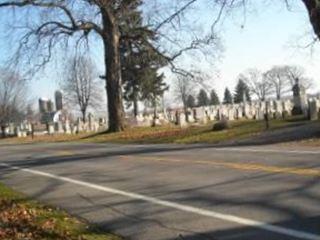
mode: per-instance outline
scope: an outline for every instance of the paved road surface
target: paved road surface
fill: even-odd
[[[227,240],[320,239],[320,149],[301,150],[297,149],[282,149],[270,146],[250,147],[215,148],[208,145],[179,146],[175,145],[147,145],[81,144],[40,144],[36,145],[0,145],[0,181],[44,202],[65,208],[72,213],[98,224],[105,229],[123,235],[128,239],[147,240],[174,240],[216,239]]]

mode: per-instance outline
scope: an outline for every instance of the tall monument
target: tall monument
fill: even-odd
[[[299,79],[297,77],[295,80],[295,85],[294,85],[292,90],[293,92],[293,98],[294,106],[292,110],[292,115],[297,115],[306,114],[308,110],[307,99],[306,90],[304,86],[299,83]]]
[[[55,100],[56,110],[58,111],[63,109],[63,105],[62,92],[60,91],[56,91],[55,94]]]

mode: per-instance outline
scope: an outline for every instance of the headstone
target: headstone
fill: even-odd
[[[25,138],[26,136],[27,138],[27,131],[22,131],[21,133],[21,137]]]
[[[184,113],[180,113],[178,116],[178,121],[177,122],[180,127],[186,127],[187,125],[186,118]]]
[[[268,100],[270,101],[267,101],[268,112],[271,114],[273,114],[275,111],[275,105],[273,100]]]
[[[71,127],[71,134],[75,135],[76,133],[77,135],[77,128],[75,124],[72,124]]]
[[[15,128],[15,137],[16,135],[19,139],[20,138],[22,137],[20,126],[19,126]]]
[[[233,121],[234,119],[234,109],[232,108],[231,107],[228,111],[228,120]]]
[[[56,122],[54,127],[56,132],[60,134],[64,133],[62,122],[58,121],[60,122]]]
[[[299,79],[297,78],[296,77],[296,82],[292,89],[293,93],[293,99],[294,105],[292,111],[292,115],[295,115],[306,114],[307,110],[307,97],[305,88],[299,83]]]
[[[249,119],[250,117],[251,119],[250,106],[248,103],[244,103],[243,108],[243,117],[245,117]]]
[[[192,110],[188,110],[187,113],[187,119],[189,123],[194,123],[195,121],[194,117],[193,112]]]
[[[319,107],[317,103],[317,101],[313,100],[314,101],[310,101],[309,104],[309,117],[311,121],[314,121],[319,119],[319,110],[318,112]]]
[[[8,135],[10,136],[14,136],[15,134],[15,127],[13,123],[10,123],[9,126],[9,130]]]
[[[49,135],[53,135],[55,133],[55,129],[53,124],[48,124],[48,129],[47,130]]]
[[[256,114],[256,120],[264,120],[264,118],[265,110],[261,108],[259,108]]]
[[[32,124],[30,123],[28,123],[28,127],[27,128],[29,132],[32,132]]]
[[[9,126],[5,126],[4,129],[4,136],[6,137],[10,135],[10,130]]]
[[[281,101],[280,100],[276,100],[275,102],[274,100],[275,111],[276,113],[281,115],[283,111],[283,106]]]
[[[290,100],[285,100],[287,101],[283,101],[283,114],[285,114],[289,116],[290,114],[291,116],[293,106],[293,102]]]
[[[159,118],[156,118],[152,120],[152,126],[161,126],[161,122]]]
[[[85,130],[84,129],[83,123],[81,119],[82,118],[78,118],[76,124],[76,132],[79,133]]]
[[[64,129],[66,134],[71,134],[72,133],[70,125],[70,123],[67,119],[65,122]]]
[[[202,119],[200,121],[201,124],[207,124],[208,122],[208,118],[205,114]]]
[[[252,118],[256,119],[257,111],[257,109],[255,105],[251,105],[251,113],[250,113],[252,117]]]
[[[89,131],[94,131],[94,118],[93,114],[89,113],[88,118],[88,126],[89,130],[88,128]]]
[[[209,116],[210,121],[212,121],[216,120],[216,116],[217,114],[215,110],[211,112]]]
[[[206,116],[205,117],[205,112],[203,108],[201,107],[197,107],[199,108],[195,108],[194,111],[194,119],[197,121],[202,122],[203,120]]]

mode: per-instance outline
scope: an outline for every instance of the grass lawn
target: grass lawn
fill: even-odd
[[[21,194],[14,191],[0,183],[0,239],[12,240],[25,239],[40,240],[44,239],[51,240],[57,239],[62,240],[119,240],[122,238],[109,234],[103,233],[94,227],[90,226],[86,223],[75,218],[67,214],[66,212],[45,206],[28,199]]]
[[[244,121],[237,121],[231,122],[231,128],[223,131],[212,131],[213,123],[203,126],[193,126],[183,129],[174,126],[170,127],[142,128],[135,128],[129,129],[121,133],[101,134],[86,137],[81,141],[94,142],[136,143],[179,143],[183,144],[194,143],[217,143],[229,140],[237,140],[256,135],[266,130],[264,121],[242,120]],[[290,120],[286,121],[282,120],[272,120],[270,123],[270,130],[279,129],[285,127],[294,126],[298,124],[304,124],[308,121],[296,121]]]
[[[176,126],[156,127],[153,128],[149,127],[142,127],[130,128],[123,132],[119,133],[107,133],[93,134],[66,135],[44,136],[35,137],[32,141],[31,137],[18,139],[16,138],[0,140],[0,143],[10,143],[53,142],[79,141],[84,142],[91,142],[102,143],[106,142],[121,143],[139,143],[143,144],[152,143],[179,143],[183,144],[192,143],[217,143],[230,140],[237,140],[253,136],[265,131],[265,121],[243,120],[231,122],[231,128],[223,131],[212,131],[213,123],[203,126],[191,126],[187,128],[180,128]],[[300,118],[293,118],[286,120],[270,120],[270,130],[310,123],[306,121]]]

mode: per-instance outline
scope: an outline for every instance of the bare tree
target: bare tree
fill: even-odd
[[[174,95],[176,100],[180,102],[182,102],[185,114],[186,118],[187,117],[188,99],[188,97],[194,93],[195,87],[196,86],[194,82],[191,77],[187,76],[179,75],[174,83]]]
[[[297,78],[301,84],[307,89],[310,89],[313,85],[313,80],[310,78],[306,77],[304,68],[300,66],[290,65],[288,65],[283,67],[286,75],[292,87],[295,85],[296,81]]]
[[[100,107],[100,103],[102,100],[101,93],[100,95],[101,90],[99,87],[99,79],[97,74],[96,67],[90,59],[83,56],[73,57],[69,62],[67,68],[66,66],[64,77],[61,82],[61,87],[65,94],[67,100],[70,104],[78,106],[81,113],[83,121],[86,122],[87,111],[89,107],[95,108]]]
[[[250,90],[259,100],[264,101],[265,101],[268,96],[273,92],[273,88],[272,84],[264,74],[260,71],[257,69],[254,68],[246,70],[243,74],[241,74],[239,78],[244,80],[248,85],[250,89]]]
[[[313,80],[305,76],[305,71],[302,67],[298,66],[288,65],[282,65],[278,66],[275,66],[265,73],[263,77],[267,80],[266,81],[271,83],[276,94],[277,99],[279,100],[285,93],[290,92],[297,79],[299,79],[299,82],[307,89],[309,89],[313,84]]]
[[[286,69],[284,66],[274,66],[264,74],[264,76],[272,85],[276,95],[276,97],[279,101],[283,95],[291,90],[291,85],[289,80],[287,76]]]
[[[185,20],[187,15],[194,20],[194,14],[190,13],[197,5],[201,5],[199,0],[172,0],[160,1],[156,0],[150,1],[134,0],[130,1],[118,0],[85,0],[81,1],[73,0],[8,0],[0,2],[0,8],[8,8],[12,10],[11,22],[19,24],[16,30],[21,32],[17,55],[24,57],[28,63],[34,60],[38,55],[42,60],[35,65],[35,70],[50,61],[54,53],[53,49],[59,45],[77,47],[84,43],[88,43],[92,36],[97,36],[102,41],[104,49],[105,72],[109,117],[109,131],[122,131],[124,127],[124,114],[122,98],[122,87],[120,53],[120,38],[130,38],[141,41],[148,46],[150,51],[155,51],[167,60],[174,71],[183,74],[189,74],[175,66],[175,62],[185,51],[198,50],[205,52],[205,46],[217,44],[217,37],[214,31],[214,27],[221,18],[224,10],[238,4],[235,0],[210,1],[217,15],[212,21],[212,25],[209,31],[202,31],[205,35],[190,34],[190,28],[185,28],[191,21]],[[154,31],[156,35],[153,41],[147,41],[143,37],[145,29],[141,28],[124,32],[121,25],[133,9],[137,9],[143,3],[146,14],[146,21],[150,31]],[[178,41],[177,36],[181,38],[185,44]]]
[[[27,82],[19,76],[19,74],[12,71],[7,70],[3,69],[0,69],[0,76],[1,74],[0,81],[0,125],[3,132],[5,126],[11,122],[18,122],[23,120],[27,99],[28,93],[27,86]]]
[[[20,11],[19,18],[17,18],[23,31],[18,50],[20,58],[26,52],[30,57],[30,51],[38,52],[38,56],[42,56],[42,63],[36,66],[42,65],[50,60],[52,56],[54,47],[60,44],[68,45],[71,37],[75,37],[77,47],[83,40],[87,40],[90,33],[94,33],[101,38],[104,46],[107,95],[108,97],[109,123],[109,127],[111,131],[121,131],[124,127],[124,113],[122,103],[121,73],[119,48],[120,32],[118,20],[128,7],[128,1],[121,2],[117,1],[101,0],[70,1],[52,0],[47,1],[45,0],[13,0],[0,2],[0,8],[11,8],[14,12],[18,7]],[[29,18],[30,14],[32,14],[33,18]]]

